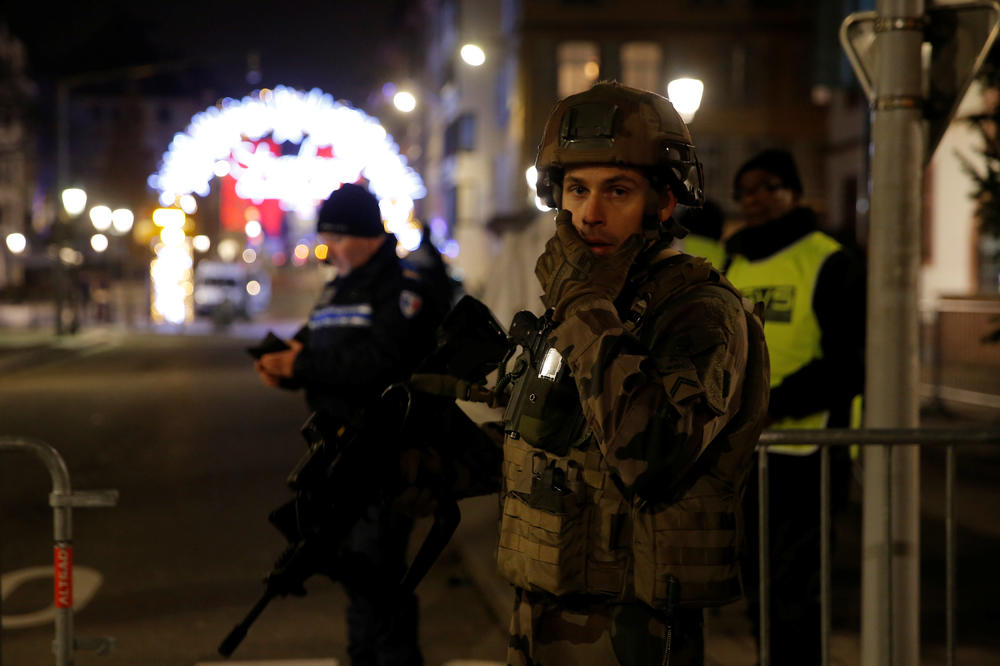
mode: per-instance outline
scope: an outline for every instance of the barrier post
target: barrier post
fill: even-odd
[[[69,475],[65,462],[57,450],[45,442],[15,437],[0,437],[0,450],[22,450],[33,454],[41,460],[48,470],[52,481],[52,491],[49,496],[49,503],[53,511],[53,591],[55,607],[55,635],[53,646],[56,666],[73,666],[73,649],[80,648],[94,649],[100,654],[106,654],[114,647],[114,639],[106,638],[74,640],[72,583],[73,578],[72,533],[72,507],[84,507],[91,508],[116,506],[118,499],[118,490],[84,491],[72,492]]]
[[[823,664],[829,663],[830,621],[830,559],[828,535],[830,492],[827,447],[860,445],[865,447],[865,461],[872,455],[888,454],[886,462],[866,471],[865,483],[876,482],[884,498],[893,497],[893,483],[898,479],[892,468],[891,455],[895,449],[912,449],[924,446],[942,446],[946,448],[945,524],[946,528],[946,653],[948,666],[955,665],[956,605],[956,529],[954,498],[956,445],[995,445],[1000,443],[1000,429],[965,429],[867,428],[863,429],[773,430],[762,432],[758,447],[762,463],[759,471],[761,512],[760,517],[760,602],[761,626],[760,665],[766,666],[768,657],[766,626],[769,581],[767,536],[769,532],[766,489],[767,476],[766,453],[767,446],[783,444],[814,444],[822,447],[820,520],[821,526],[821,635]],[[898,656],[893,640],[893,614],[888,609],[897,592],[893,589],[894,565],[899,564],[887,548],[878,554],[885,573],[881,578],[883,586],[865,589],[863,580],[863,596],[862,618],[868,603],[888,612],[888,630],[879,646],[887,657],[887,666]],[[883,538],[888,539],[893,527],[892,504],[886,501],[879,526],[886,531]],[[870,647],[861,642],[862,659]],[[912,611],[919,613],[919,606]]]

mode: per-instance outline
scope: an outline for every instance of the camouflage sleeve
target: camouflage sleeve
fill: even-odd
[[[739,392],[747,362],[748,347],[745,315],[738,297],[722,287],[705,285],[673,297],[650,323],[655,330],[648,349],[632,334],[626,331],[611,301],[595,298],[553,331],[554,346],[564,355],[574,375],[587,421],[609,466],[627,486],[645,499],[659,499],[674,488],[739,407],[733,396]]]

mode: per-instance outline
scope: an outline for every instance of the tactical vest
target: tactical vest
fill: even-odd
[[[752,262],[741,256],[735,256],[726,274],[727,278],[751,300],[765,303],[764,327],[771,361],[771,388],[779,385],[787,377],[822,355],[820,326],[812,306],[815,285],[823,262],[843,246],[822,232],[814,231],[786,248],[764,259]],[[774,422],[770,427],[777,429],[818,429],[826,427],[830,412],[824,410],[799,418],[787,418]],[[809,455],[818,449],[813,445],[776,445],[768,448],[769,452],[797,455]]]
[[[616,601],[640,601],[657,608],[666,606],[672,577],[679,583],[678,604],[688,606],[722,605],[740,598],[739,553],[742,546],[742,489],[766,411],[768,388],[768,363],[762,328],[747,300],[742,298],[750,341],[745,381],[733,391],[740,409],[706,449],[674,499],[652,505],[625,495],[586,425],[574,383],[560,356],[539,345],[534,362],[526,351],[515,365],[523,370],[515,384],[506,410],[503,473],[503,507],[497,565],[502,576],[517,587],[560,595],[593,595]],[[638,291],[629,318],[635,333],[648,349],[656,332],[651,324],[672,296],[709,282],[740,295],[703,260],[689,257],[677,269],[686,279],[673,281],[666,290],[652,277]]]

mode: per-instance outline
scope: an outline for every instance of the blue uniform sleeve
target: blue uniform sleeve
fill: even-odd
[[[433,324],[429,319],[421,284],[411,281],[403,281],[397,288],[380,290],[373,299],[370,328],[367,335],[352,336],[350,342],[321,349],[304,348],[297,357],[294,366],[294,378],[303,385],[325,391],[347,391],[352,392],[379,391],[392,383],[406,378],[423,356],[430,351],[429,345],[432,340]]]

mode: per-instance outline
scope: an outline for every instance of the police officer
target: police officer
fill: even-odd
[[[739,599],[740,497],[765,414],[768,389],[768,359],[761,325],[750,306],[710,263],[669,248],[673,238],[685,232],[671,217],[678,202],[696,206],[702,202],[702,171],[688,130],[667,98],[611,82],[559,101],[547,122],[536,161],[539,195],[558,212],[555,230],[535,268],[548,312],[519,339],[525,351],[514,365],[503,426],[502,522],[498,558],[499,572],[517,588],[508,653],[508,664],[702,664],[704,655],[702,609]],[[511,334],[530,320],[520,314]]]
[[[726,276],[752,300],[765,302],[765,332],[771,360],[771,391],[769,419],[773,428],[817,428],[858,426],[864,378],[865,280],[861,258],[818,229],[815,212],[801,205],[802,186],[794,160],[789,152],[771,149],[760,153],[744,163],[734,177],[734,195],[742,210],[746,226],[727,240],[728,265]],[[820,664],[819,549],[819,456],[814,445],[769,446],[770,491],[771,664]],[[757,475],[751,474],[746,506],[748,547],[745,551],[744,572],[755,635],[759,633]],[[851,463],[842,449],[831,451],[834,509],[845,502]]]
[[[254,367],[266,385],[304,389],[309,407],[351,421],[389,385],[407,378],[419,361],[433,349],[434,332],[447,307],[446,299],[429,290],[418,274],[397,257],[395,236],[385,233],[377,200],[362,185],[346,184],[331,194],[319,209],[317,231],[328,248],[327,262],[336,267],[337,276],[325,285],[307,323],[289,342],[290,350],[264,355]],[[355,666],[371,664],[412,666],[422,664],[417,638],[417,600],[412,594],[402,599],[391,595],[405,568],[405,550],[412,522],[394,512],[372,507],[349,538],[348,551],[338,565],[338,575],[351,599],[347,614],[350,659]]]

